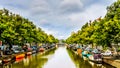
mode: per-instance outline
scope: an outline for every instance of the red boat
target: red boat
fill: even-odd
[[[15,62],[19,62],[23,60],[25,58],[19,58],[18,60],[17,58]]]
[[[18,54],[20,55],[16,55],[15,58],[16,59],[20,59],[25,57],[25,54]]]

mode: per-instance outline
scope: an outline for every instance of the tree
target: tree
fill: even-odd
[[[17,14],[13,14],[6,9],[2,9],[1,11],[0,9],[0,40],[2,40],[4,44],[5,43],[6,43],[10,45],[11,48],[13,44],[14,45],[17,45],[15,44],[22,45],[25,43],[34,43],[32,42],[37,43],[56,43],[59,41],[53,37],[55,36],[49,35],[47,35],[44,31],[43,32],[41,28],[36,27],[33,23],[34,22],[29,21],[29,20],[24,18],[21,16]]]

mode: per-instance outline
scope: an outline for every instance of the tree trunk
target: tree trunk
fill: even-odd
[[[92,49],[93,47],[93,42],[92,44]]]

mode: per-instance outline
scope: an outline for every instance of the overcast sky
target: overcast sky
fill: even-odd
[[[29,19],[29,20],[34,22],[35,25],[41,28],[47,33],[50,34],[54,35],[56,38],[61,39],[66,39],[69,35],[70,37],[71,32],[75,31],[75,32],[79,30],[82,26],[83,25],[90,20],[93,20],[101,16],[102,16],[103,18],[106,13],[106,7],[110,5],[117,0],[0,0],[0,8],[5,8],[11,11],[11,12],[19,14],[24,17]]]

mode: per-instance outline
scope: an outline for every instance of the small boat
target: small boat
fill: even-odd
[[[86,60],[84,61],[88,60],[88,58],[84,56],[82,56],[83,60]]]
[[[87,60],[89,55],[87,51],[83,51],[82,54],[82,58],[85,60]]]
[[[43,48],[40,48],[39,51],[42,52],[46,49]]]
[[[35,54],[37,52],[34,50],[33,49],[32,54]]]
[[[99,53],[90,54],[86,51],[83,51],[82,53],[82,57],[84,60],[88,60],[87,59],[91,61],[99,64],[102,63],[102,55]]]
[[[87,51],[83,51],[82,54],[82,58],[83,56],[88,58],[88,52]]]
[[[93,54],[92,56],[92,54],[88,57],[90,61],[100,64],[102,63],[102,58],[101,54]]]
[[[11,58],[4,58],[2,61],[2,63],[7,63],[11,61]]]
[[[26,55],[29,56],[33,53],[31,52],[27,52]]]
[[[15,59],[20,59],[25,57],[25,54],[18,54],[20,55],[15,55]]]
[[[15,63],[21,62],[24,58],[19,58],[17,59],[16,59]]]

